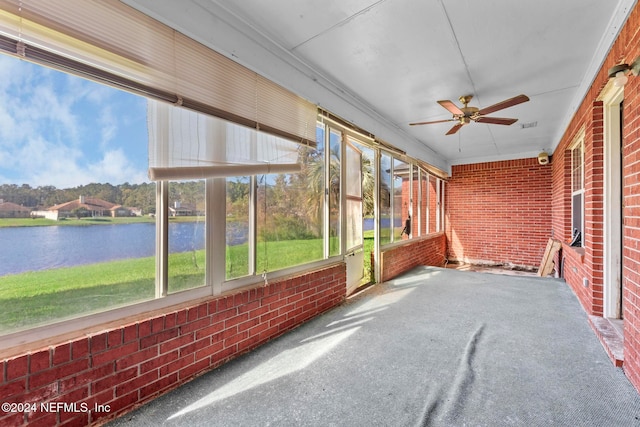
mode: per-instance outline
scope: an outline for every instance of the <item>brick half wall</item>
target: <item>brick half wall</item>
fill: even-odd
[[[438,233],[421,238],[409,240],[407,243],[381,251],[380,257],[381,267],[381,281],[387,281],[406,271],[418,266],[424,265],[439,266],[443,265],[445,261],[446,245],[446,239],[444,233]]]
[[[87,425],[119,416],[152,399],[264,343],[344,301],[346,292],[346,268],[344,262],[284,279],[275,280],[266,286],[249,289],[195,303],[191,306],[153,316],[146,319],[4,360],[0,364],[0,394],[3,402],[36,405],[34,411],[14,413],[0,412],[0,425],[31,425],[36,426]],[[60,405],[59,410],[41,410],[48,403]]]

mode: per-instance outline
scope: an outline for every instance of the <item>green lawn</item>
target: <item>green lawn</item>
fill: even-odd
[[[322,239],[309,239],[305,240],[292,240],[280,242],[258,242],[256,246],[256,272],[259,274],[264,271],[273,271],[314,261],[321,260],[323,256],[323,244]],[[248,244],[227,246],[226,274],[227,280],[248,275]]]
[[[153,298],[155,294],[155,257],[147,257],[125,260],[2,276],[0,282],[0,333],[29,326],[34,326],[76,315],[100,311]],[[204,251],[193,253],[185,253],[171,254],[169,258],[169,291],[171,292],[203,285],[205,268]]]
[[[0,276],[0,333],[4,333],[90,313],[155,298],[155,257],[146,257],[79,266]],[[273,271],[322,259],[322,239],[270,242],[266,245],[259,243],[257,249],[257,274],[265,270]],[[169,255],[169,293],[202,286],[205,280],[205,252],[201,251],[178,253]],[[227,247],[227,279],[246,276],[248,271],[248,249],[247,244]],[[373,238],[365,238],[365,277],[370,269],[370,252],[373,248]]]

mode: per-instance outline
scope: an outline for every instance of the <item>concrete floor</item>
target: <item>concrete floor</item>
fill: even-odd
[[[419,267],[392,281],[369,288],[337,308],[195,380],[112,422],[111,426],[463,426],[640,426],[640,397],[619,368],[614,367],[587,322],[587,316],[566,284],[557,279],[458,271],[444,268]]]

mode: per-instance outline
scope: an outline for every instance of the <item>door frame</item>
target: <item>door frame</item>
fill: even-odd
[[[623,270],[622,261],[622,222],[620,213],[622,209],[622,195],[623,187],[621,176],[622,165],[620,152],[622,143],[620,105],[624,98],[624,87],[617,88],[610,83],[599,98],[603,101],[604,129],[604,174],[603,249],[603,317],[617,319],[621,319],[623,315],[621,303],[622,291],[622,274]]]

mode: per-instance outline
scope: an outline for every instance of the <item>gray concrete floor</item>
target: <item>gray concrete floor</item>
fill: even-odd
[[[337,308],[195,380],[112,422],[110,426],[534,426],[640,426],[640,397],[619,368],[614,367],[587,322],[587,316],[566,284],[557,279],[457,271],[453,269],[421,267],[387,283],[373,286]]]

